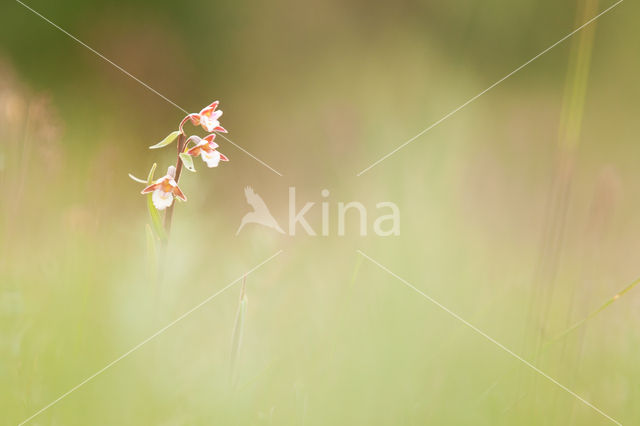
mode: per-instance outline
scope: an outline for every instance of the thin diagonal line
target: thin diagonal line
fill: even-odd
[[[625,0],[620,0],[615,3],[582,25],[523,64],[508,74],[497,81],[487,88],[456,108],[434,123],[388,153],[355,175],[360,176],[391,156],[453,115],[516,73],[566,40],[623,2]]]
[[[178,105],[173,101],[162,94],[132,74],[125,69],[109,59],[99,52],[68,32],[20,0],[15,0],[21,5],[72,39],[98,56],[116,68],[120,71],[140,84],[172,105],[184,113],[189,114],[187,110]],[[261,160],[251,153],[234,142],[224,135],[220,134],[223,138],[261,164],[280,176],[284,176],[281,173]]]
[[[217,133],[218,135],[236,147],[255,160],[275,173],[282,177],[282,173],[281,173],[270,166],[263,161],[258,158],[228,138],[228,137],[221,133]]]
[[[414,286],[410,283],[387,268],[360,250],[355,250],[361,255],[376,265],[428,300],[468,327],[488,340],[547,379],[591,408],[617,425],[622,424],[608,415],[600,409],[541,370],[478,328],[436,300]]]
[[[283,252],[280,249],[278,252],[260,263],[215,293],[211,295],[195,306],[133,347],[109,363],[105,366],[70,389],[29,417],[21,422],[18,426],[24,425],[31,420],[66,397],[70,394],[90,381],[120,361],[125,358],[156,337],[213,299],[256,270]]]

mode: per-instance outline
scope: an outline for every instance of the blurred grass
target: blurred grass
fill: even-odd
[[[178,206],[159,285],[149,273],[145,199],[126,173],[143,176],[156,160],[161,170],[174,160],[173,149],[153,152],[146,149],[173,129],[183,115],[20,7],[8,2],[2,13],[0,79],[0,184],[6,189],[0,209],[0,424],[16,424],[282,247],[285,253],[250,276],[241,350],[236,354],[237,386],[231,393],[228,382],[239,286],[219,297],[32,421],[36,424],[344,424],[605,425],[606,419],[542,380],[535,387],[520,379],[528,369],[358,258],[354,250],[360,248],[516,352],[531,356],[533,342],[544,342],[586,317],[638,273],[640,174],[637,168],[638,57],[628,51],[640,37],[635,22],[639,6],[629,1],[598,22],[586,60],[564,43],[365,176],[355,179],[355,173],[575,28],[582,3],[488,1],[367,3],[330,1],[321,4],[209,2],[63,2],[32,1],[28,3],[190,111],[220,97],[231,138],[285,174],[278,177],[230,145],[220,142],[231,163],[185,176],[181,184],[190,201]],[[539,367],[626,425],[640,422],[638,297],[631,291],[540,356]],[[296,185],[299,200],[321,202],[320,189],[331,189],[330,202],[359,200],[369,207],[382,200],[396,201],[402,212],[400,237],[285,237],[255,226],[233,236],[247,208],[242,189],[252,184],[280,222],[286,222],[287,186]],[[557,165],[559,136],[572,132],[573,173],[553,282],[533,282],[544,226],[545,204]],[[553,295],[527,317],[531,294],[544,285]],[[588,73],[567,84],[576,63],[589,62]],[[577,87],[578,101],[566,102],[565,88]],[[319,228],[319,206],[308,218]],[[482,399],[488,386],[514,369]]]

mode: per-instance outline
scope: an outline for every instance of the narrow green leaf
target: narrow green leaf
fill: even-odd
[[[177,130],[171,133],[161,141],[158,143],[154,145],[149,147],[149,149],[156,149],[164,147],[170,144],[177,138],[181,131]]]
[[[147,262],[148,276],[151,282],[155,283],[157,279],[158,263],[156,243],[156,238],[149,224],[145,225],[146,240]]]
[[[179,155],[185,168],[190,171],[192,172],[196,172],[196,170],[193,163],[193,158],[191,155],[184,153],[180,153]]]
[[[166,233],[162,225],[160,214],[154,205],[152,199],[152,194],[148,194],[147,199],[147,204],[151,220],[154,230],[158,236],[162,241],[166,241],[167,237]]]
[[[567,329],[548,342],[543,346],[543,350],[547,348],[550,345],[556,342],[584,324],[585,323],[593,318],[609,306],[616,301],[623,295],[631,290],[640,283],[640,278],[638,278],[632,282],[605,302],[599,307],[593,311],[581,320],[577,322]]]
[[[150,185],[153,181],[154,174],[157,166],[157,163],[154,163],[149,172],[147,180],[147,185]]]
[[[231,356],[230,381],[231,386],[234,386],[236,377],[236,366],[238,354],[240,350],[244,330],[244,326],[248,302],[248,299],[246,293],[246,275],[243,279],[238,310],[236,316],[232,337]]]

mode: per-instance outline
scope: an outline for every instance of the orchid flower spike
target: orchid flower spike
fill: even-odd
[[[186,123],[187,119],[191,121],[193,125],[197,126],[199,125],[208,132],[218,132],[227,133],[227,130],[220,126],[219,118],[223,115],[223,110],[217,110],[217,107],[220,101],[215,101],[203,109],[198,113],[193,113],[184,118],[180,125],[180,132],[183,133],[183,125]]]
[[[209,134],[204,138],[200,138],[197,136],[193,136],[189,138],[194,140],[196,144],[195,146],[187,151],[187,154],[195,157],[199,155],[209,168],[217,167],[220,161],[226,162],[230,160],[223,154],[216,150],[218,144],[214,142],[216,134]]]
[[[157,210],[163,210],[172,205],[174,196],[186,202],[187,198],[177,185],[175,178],[175,166],[170,166],[166,175],[156,181],[152,184],[143,189],[141,193],[144,194],[152,193],[152,201]]]

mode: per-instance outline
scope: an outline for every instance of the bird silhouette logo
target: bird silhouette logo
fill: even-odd
[[[247,202],[254,210],[248,213],[242,218],[241,223],[236,233],[237,236],[241,230],[246,224],[253,223],[259,224],[274,229],[283,234],[285,233],[271,214],[263,199],[250,187],[245,187],[244,191]]]

